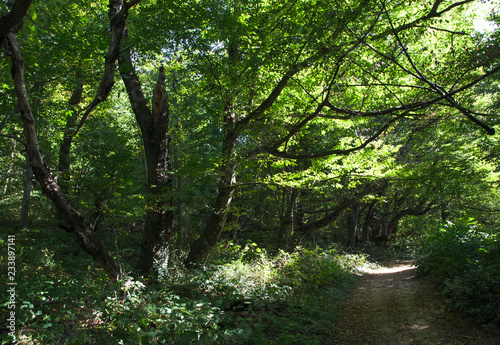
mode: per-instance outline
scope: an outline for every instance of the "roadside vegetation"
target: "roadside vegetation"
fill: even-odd
[[[338,307],[352,285],[360,267],[369,264],[366,255],[345,253],[341,248],[321,249],[300,249],[291,255],[283,252],[270,253],[251,242],[243,244],[227,242],[217,247],[210,263],[206,267],[188,271],[181,267],[179,253],[170,253],[155,263],[155,275],[146,281],[128,276],[116,283],[110,282],[96,264],[69,240],[63,230],[44,226],[16,233],[16,245],[20,250],[16,260],[19,285],[17,300],[17,316],[19,324],[17,335],[18,344],[254,344],[279,344],[296,343],[319,344],[335,336],[333,325],[338,315]],[[132,249],[125,246],[134,239],[121,237],[117,243],[125,271],[129,271],[135,255]],[[6,286],[2,280],[2,295],[6,294]],[[54,236],[44,236],[49,230]],[[7,341],[4,334],[2,344]]]
[[[450,305],[460,310],[471,320],[487,327],[494,327],[500,325],[500,245],[498,233],[491,233],[474,222],[457,222],[456,224],[450,223],[443,227],[439,231],[428,236],[423,242],[421,257],[417,262],[418,272],[422,274],[427,274],[435,278],[438,287]]]

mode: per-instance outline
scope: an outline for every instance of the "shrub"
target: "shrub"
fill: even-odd
[[[476,224],[449,224],[427,238],[423,243],[421,257],[417,262],[419,274],[428,274],[436,278],[438,287],[444,294],[448,301],[461,310],[470,318],[479,323],[492,325],[500,323],[500,247],[497,235],[487,235]]]

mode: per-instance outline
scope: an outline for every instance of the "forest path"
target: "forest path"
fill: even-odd
[[[453,312],[448,311],[432,284],[427,278],[417,277],[411,261],[392,261],[379,263],[382,267],[366,271],[349,298],[344,305],[338,332],[340,338],[335,340],[334,344],[345,345],[482,345],[495,345],[500,344],[500,332],[489,332],[469,323]]]

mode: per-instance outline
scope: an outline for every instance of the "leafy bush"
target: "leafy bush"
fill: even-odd
[[[365,257],[357,255],[339,254],[335,250],[323,251],[319,249],[310,250],[302,249],[291,256],[288,263],[284,268],[281,274],[281,284],[295,287],[295,291],[307,291],[321,289],[327,287],[341,288],[350,284],[353,277],[352,273],[356,268],[364,263]]]
[[[18,344],[173,344],[278,344],[295,343],[320,344],[333,337],[332,326],[336,317],[335,309],[345,295],[353,280],[352,272],[367,259],[363,256],[346,254],[335,250],[301,250],[292,254],[281,252],[271,255],[251,241],[241,245],[229,242],[220,245],[209,266],[192,271],[186,271],[177,263],[182,261],[177,253],[172,251],[158,258],[156,279],[140,282],[129,277],[118,283],[112,283],[90,258],[83,253],[63,231],[49,228],[19,231],[16,235],[16,244],[20,250],[16,260],[19,281],[25,282],[19,288],[16,307],[17,337]],[[127,245],[133,241],[121,235],[121,253],[134,253]],[[123,265],[129,267],[135,258],[131,254],[121,256]],[[0,344],[8,343],[7,335],[0,335]],[[6,294],[4,283],[0,289]]]
[[[422,256],[417,262],[418,272],[422,274],[429,274],[437,279],[438,286],[447,298],[449,302],[461,310],[472,319],[479,323],[492,325],[500,323],[500,245],[498,241],[498,235],[486,235],[477,225],[470,224],[449,224],[431,236],[423,243]]]

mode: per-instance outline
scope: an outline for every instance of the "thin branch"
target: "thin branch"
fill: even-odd
[[[314,190],[314,188],[306,188],[293,186],[291,185],[274,182],[261,182],[256,181],[252,182],[247,182],[237,183],[233,185],[236,188],[247,186],[261,185],[266,186],[274,186],[282,188],[287,188],[296,190],[309,192]]]
[[[363,149],[369,144],[378,138],[390,125],[398,120],[404,116],[401,115],[397,117],[392,119],[378,130],[374,135],[364,141],[361,145],[348,149],[338,149],[330,150],[314,154],[294,154],[288,153],[275,149],[266,151],[266,153],[276,157],[299,160],[319,158],[331,156],[336,155],[348,155],[352,153]]]
[[[12,139],[20,143],[25,146],[26,146],[26,141],[25,141],[21,139],[17,136],[13,135],[10,135],[0,134],[1,137],[4,137]]]
[[[19,112],[20,108],[18,103],[16,106],[9,114],[5,115],[5,116],[0,125],[0,133],[1,133],[6,124],[6,123],[10,116],[14,114],[15,113]]]
[[[454,31],[442,28],[440,28],[432,26],[427,26],[417,25],[414,27],[421,28],[429,28],[433,30],[446,32],[449,33],[459,35],[466,35],[464,36],[470,35],[466,32],[458,31]]]

